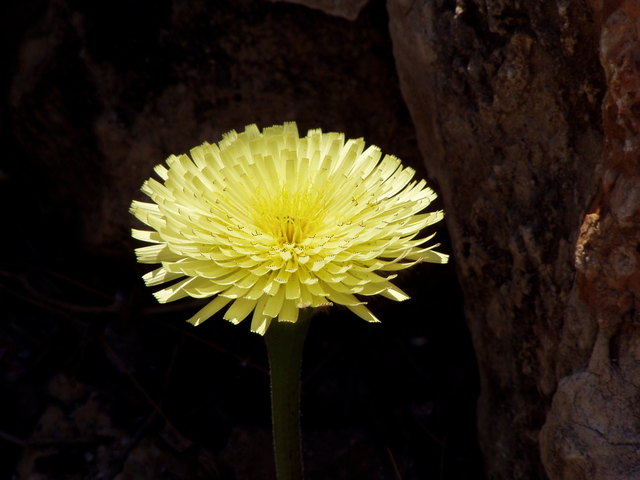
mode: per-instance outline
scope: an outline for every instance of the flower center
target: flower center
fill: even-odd
[[[278,217],[280,225],[278,230],[277,228],[279,238],[282,242],[292,244],[300,244],[306,237],[307,223],[306,219],[297,219],[291,216]]]
[[[257,195],[257,203],[255,223],[263,232],[272,236],[278,243],[298,245],[318,231],[324,214],[323,202],[320,195],[312,189],[290,193],[283,188],[275,198],[265,198],[261,195]]]

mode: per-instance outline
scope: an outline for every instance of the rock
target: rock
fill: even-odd
[[[388,4],[393,45],[402,91],[412,116],[429,173],[434,177],[442,194],[465,303],[466,314],[476,350],[481,378],[481,394],[478,405],[478,429],[489,478],[509,480],[546,478],[540,459],[538,436],[560,377],[587,365],[595,337],[596,323],[584,306],[571,301],[575,274],[573,260],[579,225],[597,188],[602,139],[599,104],[605,87],[596,48],[599,33],[587,1],[567,2],[468,1],[464,2],[391,0]]]
[[[320,10],[327,14],[342,17],[348,20],[355,20],[364,6],[368,3],[369,0],[270,0],[275,2],[282,1],[303,5],[312,8]]]

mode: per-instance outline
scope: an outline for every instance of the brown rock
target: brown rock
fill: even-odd
[[[594,342],[595,322],[583,305],[570,304],[574,274],[573,257],[580,222],[596,189],[601,147],[600,102],[603,82],[597,56],[598,30],[586,2],[440,1],[391,1],[389,5],[391,33],[403,94],[410,109],[430,174],[436,179],[443,196],[470,327],[476,349],[481,378],[481,395],[478,407],[480,439],[489,478],[507,480],[545,478],[539,457],[538,436],[559,378],[586,365]]]
[[[640,73],[636,60],[640,54],[640,37],[638,30],[640,11],[638,2],[605,2],[599,16],[604,20],[600,40],[600,58],[605,71],[608,90],[603,103],[604,146],[602,175],[599,190],[581,229],[576,255],[577,277],[574,303],[583,302],[587,310],[582,320],[597,321],[597,334],[586,371],[578,371],[564,378],[558,388],[541,434],[541,450],[546,470],[551,478],[614,480],[640,478],[640,425],[636,413],[640,407],[640,330],[637,325],[640,284],[640,206],[636,200],[640,189],[640,157],[637,142],[640,125],[637,104]]]
[[[370,0],[270,0],[275,2],[282,1],[303,5],[312,8],[320,10],[327,14],[342,17],[348,20],[355,20],[362,9],[368,2]]]

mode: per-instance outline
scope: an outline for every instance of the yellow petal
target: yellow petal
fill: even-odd
[[[165,303],[189,296],[195,298],[205,298],[210,297],[223,291],[226,287],[217,285],[209,279],[197,277],[190,277],[182,281],[154,293],[154,295],[160,303]]]
[[[285,298],[289,300],[295,300],[300,298],[301,292],[301,287],[297,275],[291,275],[288,281],[285,285]]]
[[[251,325],[251,331],[264,335],[271,321],[271,318],[265,315],[263,312],[267,299],[267,296],[263,296],[258,300],[255,308],[253,314]]]
[[[268,296],[263,312],[267,316],[273,318],[277,316],[282,308],[285,298],[284,293],[284,289],[279,289],[275,296]]]
[[[289,322],[296,322],[298,318],[299,310],[295,302],[290,300],[285,300],[282,307],[278,317],[278,321]]]
[[[155,244],[157,245],[152,245],[135,249],[136,256],[139,263],[150,263],[173,262],[181,259],[182,257],[172,252],[166,244]]]
[[[154,231],[146,231],[144,230],[132,229],[132,237],[135,239],[152,243],[163,243],[162,239],[158,232]]]
[[[365,303],[358,299],[353,295],[343,293],[339,292],[334,289],[327,297],[332,302],[347,306],[363,305]]]
[[[217,297],[210,302],[187,321],[195,326],[200,324],[206,320],[226,306],[231,300],[227,298],[221,297]]]
[[[183,275],[179,273],[172,273],[168,271],[161,267],[145,274],[142,278],[147,286],[153,286],[182,277]]]
[[[251,300],[244,298],[237,298],[234,302],[225,313],[223,318],[235,324],[239,323],[247,317],[252,311],[255,307],[257,302],[256,300]]]
[[[380,320],[372,314],[363,304],[359,304],[357,305],[347,305],[347,308],[361,318],[369,322],[376,323]]]
[[[409,299],[410,297],[398,287],[390,283],[389,285],[381,294],[386,297],[396,301],[404,301]]]

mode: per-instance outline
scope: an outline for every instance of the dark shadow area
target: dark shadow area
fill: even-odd
[[[16,479],[272,479],[267,363],[262,338],[215,316],[197,329],[184,322],[201,303],[190,300],[159,306],[139,277],[150,268],[136,264],[128,231],[135,222],[126,211],[152,166],[207,139],[216,142],[224,131],[254,122],[262,126],[296,119],[302,132],[317,126],[365,139],[394,154],[426,176],[412,126],[397,85],[384,3],[374,0],[353,23],[295,5],[244,0],[229,2],[193,2],[188,12],[181,2],[9,2],[5,3],[3,58],[12,67],[2,79],[2,160],[0,164],[0,211],[3,221],[0,267],[0,477]],[[402,304],[375,298],[370,305],[383,324],[369,325],[339,307],[314,319],[305,352],[302,403],[307,475],[309,479],[483,479],[475,426],[478,381],[471,341],[463,317],[462,297],[453,262],[445,266],[423,264],[401,275],[397,282],[413,299]],[[442,223],[437,235],[445,252],[451,251]]]

